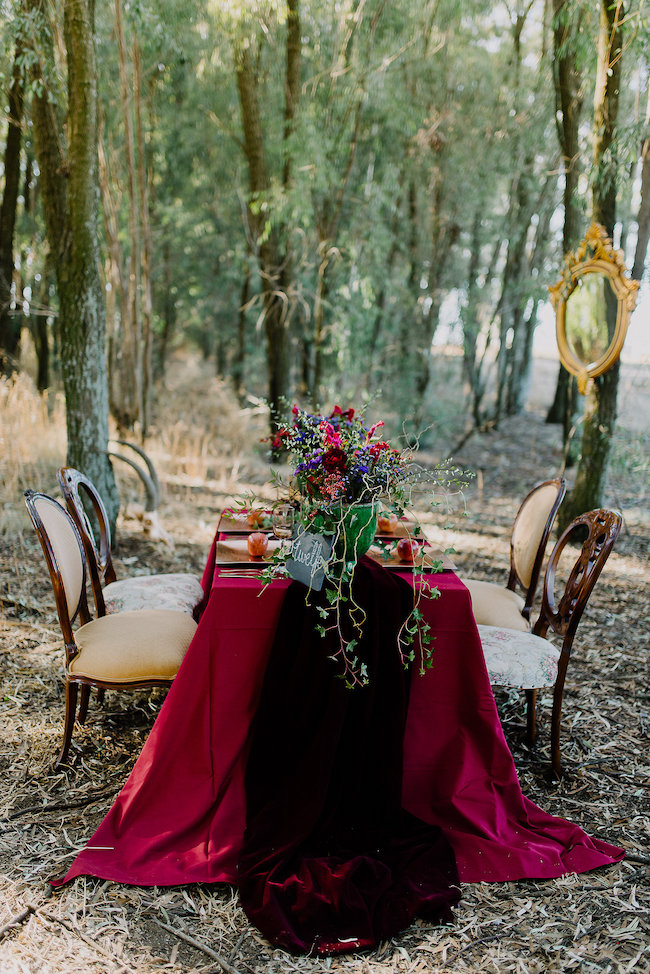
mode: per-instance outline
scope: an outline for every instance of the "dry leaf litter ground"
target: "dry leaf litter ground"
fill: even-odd
[[[248,922],[239,906],[236,891],[226,887],[132,888],[84,877],[51,897],[46,878],[62,875],[102,819],[130,771],[164,699],[164,692],[107,695],[104,707],[92,706],[86,726],[74,732],[74,770],[53,775],[50,764],[60,739],[63,710],[62,649],[50,585],[38,543],[22,506],[21,490],[30,485],[56,494],[55,471],[65,453],[60,399],[41,404],[26,381],[0,387],[0,776],[0,966],[1,974],[67,972],[290,972],[350,971],[361,974],[467,971],[471,972],[650,971],[650,714],[648,673],[650,581],[649,574],[650,367],[624,370],[623,409],[607,502],[624,510],[626,524],[581,623],[568,679],[562,728],[565,775],[558,784],[548,774],[549,697],[541,697],[540,746],[532,752],[524,745],[521,698],[497,691],[499,708],[525,794],[549,812],[576,822],[591,834],[624,846],[631,855],[621,864],[591,873],[544,881],[466,885],[452,926],[440,928],[418,922],[373,952],[334,959],[296,958],[271,948]],[[150,448],[164,480],[163,524],[174,540],[174,547],[148,542],[137,520],[121,514],[118,529],[117,575],[170,570],[202,570],[218,512],[232,492],[264,483],[265,466],[252,447],[263,433],[263,411],[253,403],[242,413],[233,407],[224,388],[197,372],[167,391],[165,415],[189,417],[166,425]],[[456,550],[455,560],[466,574],[506,582],[509,528],[519,501],[532,483],[558,473],[563,459],[558,429],[543,423],[547,382],[524,416],[505,422],[496,433],[468,439],[456,458],[479,474],[465,494],[467,516],[452,509],[435,520],[431,531]],[[138,500],[137,482],[119,470],[123,497]]]

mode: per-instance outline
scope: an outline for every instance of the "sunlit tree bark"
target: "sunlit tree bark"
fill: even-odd
[[[50,71],[37,59],[33,68],[37,87],[32,104],[36,153],[41,175],[43,207],[57,285],[62,369],[66,403],[67,463],[81,470],[95,482],[106,504],[111,520],[115,521],[119,504],[112,468],[107,455],[108,433],[108,393],[105,350],[105,315],[104,294],[100,278],[97,221],[98,197],[97,151],[97,81],[95,63],[94,6],[91,0],[64,0],[64,36],[67,59],[67,101],[65,125],[45,80]],[[53,66],[52,25],[46,22],[46,8],[37,0],[27,0],[29,8],[39,17],[43,30],[35,40],[34,55],[47,57]]]
[[[581,168],[580,159],[579,128],[583,101],[581,91],[581,77],[576,65],[575,41],[579,33],[582,9],[567,0],[553,0],[554,87],[555,91],[557,132],[562,154],[562,165],[564,178],[563,199],[564,214],[563,237],[563,253],[568,254],[576,247],[583,233],[583,216],[579,203],[577,190]],[[547,415],[547,423],[563,423],[565,442],[568,437],[576,407],[577,397],[577,383],[560,363],[554,398]]]
[[[604,227],[610,237],[613,233],[616,219],[616,167],[615,140],[619,101],[622,55],[624,10],[622,2],[612,3],[608,0],[602,0],[598,44],[598,64],[594,103],[594,138],[592,208],[593,220]],[[617,396],[620,366],[618,361],[611,369],[594,380],[586,399],[581,454],[573,488],[560,509],[559,523],[562,527],[584,511],[602,506],[612,441],[615,429],[617,410]],[[616,321],[616,302],[607,289],[607,321],[609,337],[613,337]]]
[[[18,311],[12,313],[11,302],[11,292],[14,267],[14,234],[20,177],[21,129],[23,114],[24,94],[19,62],[22,54],[22,45],[20,40],[16,46],[12,75],[8,93],[7,131],[4,158],[4,187],[0,209],[0,373],[10,374],[14,367],[14,361],[19,345],[22,316]]]
[[[237,38],[234,42],[234,56],[249,184],[248,229],[252,252],[257,258],[261,282],[268,377],[268,397],[272,436],[282,424],[289,396],[289,328],[291,304],[290,296],[292,272],[287,229],[260,204],[266,201],[271,185],[262,123],[259,80],[251,54],[249,39]],[[287,23],[283,163],[282,179],[285,192],[292,178],[292,162],[289,141],[293,132],[300,93],[301,47],[299,0],[287,0]]]

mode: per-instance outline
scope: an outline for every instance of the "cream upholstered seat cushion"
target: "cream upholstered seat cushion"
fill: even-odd
[[[524,599],[517,593],[493,583],[472,579],[462,578],[463,582],[470,591],[474,616],[477,624],[482,625],[497,626],[525,632],[529,631],[529,623],[521,614],[524,604]]]
[[[140,610],[100,617],[79,628],[75,633],[75,640],[80,652],[70,663],[68,669],[70,675],[87,677],[108,682],[126,683],[147,680],[173,680],[197,628],[196,622],[186,613],[166,610]]]
[[[549,640],[539,636],[514,630],[483,625],[479,625],[478,628],[491,685],[508,686],[523,689],[532,689],[553,686],[556,682],[560,652]]]
[[[135,576],[118,580],[108,585],[102,590],[107,614],[146,609],[164,609],[192,614],[196,606],[201,602],[204,593],[199,578],[189,573],[170,573],[166,574]]]

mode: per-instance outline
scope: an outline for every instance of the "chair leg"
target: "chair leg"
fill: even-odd
[[[80,724],[84,724],[87,716],[89,700],[91,688],[89,684],[81,684],[81,690],[79,708],[78,721]]]
[[[97,695],[97,700],[99,705],[103,705],[104,700],[105,696],[105,689],[103,688],[98,688]]]
[[[537,717],[536,713],[537,689],[525,689],[527,704],[526,714],[527,720],[527,741],[530,746],[534,744],[537,737]]]
[[[556,712],[555,701],[553,707],[551,731],[551,760],[553,772],[557,778],[561,778],[561,761],[560,732],[561,698]]]
[[[54,764],[54,770],[58,770],[59,766],[65,763],[69,751],[75,719],[77,702],[78,686],[75,682],[68,681],[66,684],[66,703],[63,742],[60,750]]]
[[[559,779],[562,775],[561,766],[560,729],[564,685],[568,661],[568,656],[562,654],[558,671],[558,676],[554,687],[553,702],[551,721],[551,759],[553,772]]]

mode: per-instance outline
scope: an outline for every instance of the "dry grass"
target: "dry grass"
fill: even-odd
[[[49,476],[61,457],[65,457],[65,405],[61,395],[53,395],[46,399],[36,394],[32,383],[26,375],[19,375],[11,381],[0,380],[0,454],[2,465],[0,504],[0,536],[11,537],[18,533],[25,521],[17,501],[24,489],[49,480]]]
[[[48,899],[46,878],[62,874],[104,816],[132,766],[164,698],[164,693],[108,694],[103,709],[92,705],[87,725],[75,734],[75,771],[53,775],[49,770],[61,731],[63,707],[60,635],[40,549],[24,512],[20,492],[27,485],[54,491],[54,473],[65,451],[59,400],[49,414],[23,380],[13,388],[0,386],[3,449],[0,461],[0,762],[0,968],[3,974],[68,974],[74,972],[190,972],[227,970],[263,974],[333,971],[378,974],[453,971],[483,972],[648,971],[650,931],[650,768],[649,623],[646,606],[650,603],[647,440],[635,433],[620,458],[611,501],[623,507],[627,523],[581,624],[569,677],[563,725],[564,779],[554,784],[547,775],[549,700],[542,700],[540,747],[531,754],[523,742],[521,702],[516,695],[499,694],[500,711],[525,793],[546,810],[573,820],[592,834],[624,846],[633,854],[619,865],[592,873],[539,882],[466,885],[452,927],[435,928],[419,922],[372,953],[327,960],[293,957],[270,948],[242,914],[235,891],[227,887],[132,888],[85,877]],[[264,433],[263,417],[255,403],[243,413],[233,407],[222,385],[195,368],[188,383],[167,389],[165,412],[190,418],[175,425],[162,421],[151,447],[165,484],[163,523],[174,538],[174,548],[146,541],[138,521],[120,519],[117,573],[184,568],[201,571],[220,507],[238,486],[263,483],[267,471],[254,449]],[[508,533],[514,510],[529,483],[557,473],[561,452],[557,433],[532,412],[486,440],[469,440],[460,460],[483,473],[467,495],[468,516],[433,528],[457,549],[456,561],[469,573],[504,580]],[[123,490],[137,492],[137,483],[121,472]]]

